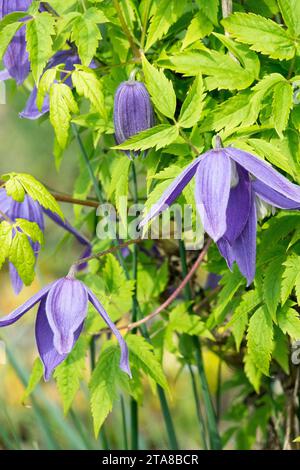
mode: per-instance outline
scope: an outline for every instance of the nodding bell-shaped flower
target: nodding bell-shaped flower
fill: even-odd
[[[131,377],[130,368],[128,358],[128,348],[123,338],[118,330],[97,298],[85,284],[74,277],[75,270],[71,268],[70,273],[66,276],[43,288],[36,294],[7,316],[0,319],[0,327],[4,327],[12,324],[17,321],[35,305],[39,303],[38,311],[36,320],[35,331],[37,348],[44,367],[44,377],[46,381],[50,379],[55,368],[66,358],[73,348],[77,341],[82,331],[87,313],[88,305],[89,301],[100,315],[117,339],[121,349],[120,368]]]
[[[182,192],[191,179],[195,176],[195,201],[205,230],[212,239],[216,242],[221,254],[225,259],[231,270],[235,261],[249,286],[255,277],[256,260],[256,235],[258,211],[257,201],[262,201],[270,206],[283,209],[300,209],[300,186],[291,182],[277,171],[268,163],[255,156],[244,151],[233,147],[221,148],[221,142],[217,139],[217,148],[208,151],[194,160],[173,181],[160,198],[152,207],[140,224],[140,228],[170,206]]]
[[[9,217],[13,221],[19,218],[21,219],[25,219],[38,225],[41,231],[44,231],[45,226],[44,219],[44,213],[58,225],[73,235],[81,245],[85,247],[82,258],[88,257],[91,253],[92,250],[90,241],[79,232],[66,220],[63,221],[60,216],[44,208],[36,201],[26,194],[23,202],[17,202],[7,195],[5,188],[0,188],[0,208],[1,212]],[[12,286],[16,294],[19,294],[23,287],[23,283],[16,269],[12,263],[9,263],[9,269]],[[37,242],[33,242],[29,239],[31,245],[37,259],[41,245]],[[86,263],[77,266],[78,271],[86,268]]]
[[[154,123],[154,119],[153,108],[151,103],[149,94],[144,84],[133,79],[128,79],[130,80],[121,83],[117,89],[114,100],[114,116],[115,138],[118,145],[122,143],[134,135],[144,130],[153,127]],[[125,152],[129,155],[129,152]]]

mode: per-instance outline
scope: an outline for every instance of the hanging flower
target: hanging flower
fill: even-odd
[[[157,203],[153,205],[149,212],[140,224],[141,227],[148,223],[151,219],[170,206],[181,193],[190,180],[195,176],[195,200],[205,230],[217,244],[221,254],[225,258],[230,269],[235,261],[238,265],[241,272],[246,278],[249,286],[255,275],[257,210],[257,201],[263,201],[272,206],[283,209],[295,209],[300,207],[300,187],[292,183],[273,168],[270,164],[247,152],[231,147],[210,150],[196,159],[182,171],[163,194]]]
[[[85,250],[81,257],[85,258],[91,254],[91,245],[89,241],[73,227],[68,221],[64,221],[56,214],[44,208],[36,201],[26,194],[23,202],[18,202],[8,196],[4,188],[0,188],[0,210],[13,221],[19,218],[28,220],[31,222],[35,222],[39,227],[41,231],[44,231],[45,226],[44,221],[44,213],[57,224],[75,236],[79,243],[85,246]],[[9,263],[9,268],[12,285],[16,295],[20,292],[23,287],[23,283],[16,269],[12,263]],[[29,239],[31,245],[37,259],[40,248],[40,244],[37,242],[33,242]],[[77,267],[79,270],[85,268],[87,264],[82,264]]]
[[[80,281],[75,279],[73,270],[71,269],[70,273],[66,276],[43,288],[22,305],[5,317],[0,319],[0,327],[4,327],[12,324],[17,321],[36,304],[39,303],[35,329],[36,341],[39,354],[44,366],[44,376],[45,380],[49,380],[55,368],[66,358],[73,348],[79,337],[82,331],[87,313],[88,301],[91,303],[114,334],[118,341],[121,349],[120,368],[131,377],[130,367],[128,360],[128,351],[126,343],[120,333],[95,295]]]
[[[118,145],[122,143],[134,135],[149,128],[153,127],[154,123],[154,119],[153,110],[149,94],[144,84],[133,79],[128,79],[130,80],[121,83],[117,89],[114,100],[114,116],[115,138]]]

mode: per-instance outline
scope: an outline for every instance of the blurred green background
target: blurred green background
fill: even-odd
[[[22,403],[24,389],[34,360],[37,356],[34,335],[35,311],[30,311],[20,322],[8,328],[0,329],[0,339],[6,344],[6,364],[0,365],[0,449],[100,449],[105,447],[107,439],[112,448],[124,448],[121,430],[121,404],[117,403],[113,412],[105,424],[104,431],[97,441],[93,436],[92,425],[88,404],[88,390],[82,389],[78,395],[72,410],[67,417],[63,416],[60,399],[53,381],[38,387],[32,398]],[[71,145],[65,155],[59,173],[55,169],[54,159],[52,154],[53,134],[48,120],[41,123],[19,119],[18,114],[22,109],[28,94],[26,90],[17,90],[11,82],[7,87],[7,105],[0,105],[1,174],[12,171],[29,173],[50,187],[71,194],[77,173],[79,153],[75,145]],[[47,222],[44,246],[39,260],[36,278],[32,286],[25,288],[17,298],[12,291],[7,271],[1,271],[0,315],[4,315],[23,302],[47,282],[65,274],[66,267],[76,256],[78,249],[73,242],[57,247],[64,235],[63,231],[51,222]],[[200,434],[188,371],[183,371],[177,378],[175,374],[178,368],[171,356],[167,356],[165,367],[171,387],[171,406],[181,448],[196,449],[200,447]],[[158,399],[149,389],[149,385],[145,384],[147,388],[146,398],[140,412],[141,426],[141,448],[154,449],[168,448],[164,426]],[[210,353],[206,358],[208,376],[212,392],[216,393],[216,383],[218,371],[218,359]],[[72,221],[72,205],[62,204],[62,208],[66,216]]]

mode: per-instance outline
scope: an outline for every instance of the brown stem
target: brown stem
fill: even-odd
[[[122,29],[127,38],[129,42],[135,58],[139,60],[140,60],[141,56],[140,50],[139,49],[136,44],[131,32],[128,27],[121,8],[118,0],[113,0],[114,6],[116,10]]]
[[[208,250],[212,240],[209,239],[190,270],[186,276],[179,285],[173,293],[157,308],[151,313],[142,319],[138,321],[122,326],[118,327],[119,330],[125,330],[129,331],[138,327],[146,323],[158,315],[170,305],[178,296],[190,280],[202,262]],[[102,331],[100,332],[105,332],[106,330]]]
[[[82,264],[97,258],[99,258],[108,254],[112,253],[121,249],[127,247],[132,244],[136,244],[141,242],[145,240],[143,239],[135,239],[123,243],[119,243],[119,244],[101,252],[94,254],[88,257],[78,259],[76,262],[74,262],[72,266],[74,266]]]

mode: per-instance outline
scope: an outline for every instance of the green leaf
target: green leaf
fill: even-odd
[[[286,304],[285,303],[292,292],[294,287],[299,273],[299,269],[300,257],[292,253],[284,263],[284,269],[281,287],[281,298],[282,304]]]
[[[77,66],[75,71],[72,74],[72,81],[75,88],[78,94],[88,99],[96,110],[104,117],[106,117],[106,110],[104,100],[103,90],[101,81],[97,77],[94,72],[90,69]]]
[[[30,395],[31,395],[41,380],[43,376],[43,365],[39,357],[37,357],[34,362],[27,386],[22,396],[21,400],[22,404],[25,404]]]
[[[287,81],[283,81],[275,85],[274,89],[272,107],[272,117],[274,124],[274,126],[280,138],[284,137],[282,133],[286,128],[288,123],[290,112],[293,106],[293,89],[291,84]]]
[[[16,221],[17,226],[21,229],[23,233],[30,237],[33,242],[38,242],[42,245],[44,237],[42,231],[40,228],[37,223],[29,221],[30,220],[17,218]]]
[[[46,209],[48,209],[57,214],[64,220],[64,216],[57,202],[53,196],[49,192],[42,183],[38,181],[31,175],[24,173],[12,173],[4,176],[7,180],[5,183],[5,187],[7,191],[7,185],[13,180],[15,185],[18,189],[17,193],[13,193],[9,194],[15,199],[15,196],[20,194],[19,187],[22,186],[23,190],[23,199],[20,201],[20,199],[16,199],[16,200],[21,202],[24,198],[24,190],[33,199],[37,201]]]
[[[46,94],[50,92],[49,91],[51,86],[55,80],[57,72],[55,67],[50,69],[46,70],[43,74],[39,82],[38,86],[36,104],[39,110],[40,110],[41,112],[44,101]]]
[[[215,25],[219,24],[218,23],[218,22],[219,0],[195,0],[198,5],[201,12],[204,13],[207,18]]]
[[[176,106],[176,97],[174,89],[171,81],[167,79],[165,75],[162,70],[159,70],[149,63],[144,55],[142,59],[143,70],[145,78],[146,86],[151,96],[153,102],[156,108],[165,116],[171,119],[174,117]]]
[[[52,45],[52,36],[54,33],[54,28],[55,20],[53,16],[46,12],[34,15],[33,19],[28,22],[26,28],[26,42],[32,71],[35,82],[38,83],[41,75],[48,61],[53,54]]]
[[[185,36],[182,45],[181,50],[183,50],[191,44],[198,40],[203,38],[211,33],[213,29],[213,25],[208,19],[202,12],[198,12],[194,17],[189,25]]]
[[[264,282],[263,287],[263,295],[268,309],[272,318],[276,318],[276,313],[281,297],[281,288],[282,276],[284,268],[282,264],[286,257],[282,257],[271,262],[265,270]]]
[[[134,367],[138,369],[142,369],[145,374],[151,378],[158,384],[163,388],[168,391],[169,387],[161,365],[158,359],[155,355],[153,351],[153,347],[142,337],[132,334],[126,336],[126,341],[129,349],[130,355],[130,360]]]
[[[181,109],[178,122],[181,127],[189,128],[194,126],[200,119],[203,107],[203,102],[205,97],[204,93],[202,77],[200,75],[195,78],[194,82],[187,95]]]
[[[300,320],[298,312],[292,308],[287,304],[279,311],[277,317],[278,325],[284,334],[288,334],[292,339],[292,340],[296,340],[300,339]]]
[[[141,132],[132,137],[125,142],[112,148],[123,150],[144,150],[155,147],[157,150],[166,146],[175,141],[179,134],[178,127],[164,124],[159,125]]]
[[[96,53],[98,43],[101,38],[100,30],[93,18],[88,11],[86,13],[77,17],[73,23],[72,32],[72,41],[74,41],[78,49],[78,51],[82,64],[88,67]]]
[[[24,200],[25,194],[25,190],[22,184],[17,177],[13,176],[6,181],[5,186],[6,191],[7,195],[12,197],[15,201],[19,202],[23,202]]]
[[[240,348],[240,347],[248,322],[248,315],[261,303],[261,299],[259,294],[257,290],[251,290],[244,294],[241,301],[235,310],[229,322],[227,323],[226,328],[231,328],[235,340],[237,352]]]
[[[4,28],[0,30],[0,58],[1,60],[9,44],[16,33],[22,26],[22,23],[16,22],[18,23],[7,24]]]
[[[277,362],[285,373],[289,375],[289,369],[290,349],[289,344],[287,338],[277,326],[275,326],[274,331],[274,344],[273,357]]]
[[[285,59],[287,60],[294,57],[296,50],[294,41],[284,29],[274,21],[252,13],[236,13],[222,20],[222,23],[227,31],[234,37],[243,43],[250,44],[252,49],[263,54],[267,55],[272,58],[281,60]]]
[[[127,204],[123,204],[127,201],[129,181],[129,171],[131,162],[127,155],[124,156],[118,159],[113,166],[111,176],[111,182],[108,193],[108,198],[114,193],[115,198],[116,208],[120,216],[123,221],[127,220]]]
[[[271,359],[271,355],[274,347],[273,336],[273,327],[271,318],[266,306],[262,306],[255,311],[250,320],[247,335],[247,341],[248,351],[251,358],[256,367],[265,375],[269,375],[269,367]]]
[[[254,123],[256,120],[259,110],[257,110],[257,115],[253,115],[251,112],[250,94],[247,90],[246,92],[242,92],[224,101],[210,111],[201,124],[201,132],[205,132],[213,130],[217,132],[224,128],[227,130],[233,129],[239,125],[244,126],[248,126]]]
[[[244,282],[242,277],[240,273],[236,268],[233,272],[227,272],[222,278],[219,284],[223,287],[218,297],[217,304],[213,312],[213,316],[215,321],[219,322],[223,315],[226,308],[239,288]]]
[[[5,220],[0,223],[0,270],[3,265],[7,257],[9,256],[11,243],[12,239],[12,225],[8,222]]]
[[[16,269],[21,279],[25,285],[30,285],[34,279],[34,275],[35,257],[34,252],[26,235],[16,230],[10,246],[9,259]]]
[[[278,4],[285,23],[288,28],[290,32],[293,36],[300,36],[300,4],[298,0],[278,0]]]
[[[71,113],[77,113],[78,109],[77,104],[73,96],[71,89],[67,85],[60,83],[54,83],[50,90],[50,121],[55,131],[56,137],[59,145],[62,149],[66,147],[68,139],[70,123],[71,119]]]
[[[246,354],[244,358],[245,369],[245,373],[249,381],[252,385],[257,393],[259,393],[261,382],[262,375],[261,371],[257,368],[253,360],[252,356],[249,355],[251,354]]]
[[[87,346],[87,341],[85,337],[81,336],[72,350],[65,360],[57,367],[54,373],[54,377],[56,380],[58,389],[63,402],[64,413],[67,414],[80,387],[80,382],[84,375],[85,367],[85,361]]]
[[[197,76],[201,70],[202,75],[206,75],[205,84],[208,90],[220,89],[237,90],[248,88],[254,80],[253,74],[251,74],[235,60],[230,56],[215,50],[204,49],[202,50],[179,53],[175,55],[159,59],[157,64],[188,76]]]
[[[157,9],[153,17],[152,17],[149,29],[147,33],[147,40],[145,50],[146,51],[158,40],[162,38],[168,31],[171,25],[181,16],[184,6],[184,2],[175,2],[167,0],[161,0],[158,3]]]
[[[96,367],[93,372],[89,386],[90,392],[90,396],[91,410],[93,418],[95,436],[97,437],[101,427],[109,413],[112,411],[114,401],[118,398],[118,391],[120,384],[124,384],[127,379],[125,373],[121,371],[119,367],[120,353],[118,346],[114,345],[110,345],[106,344],[105,348],[101,352]]]

